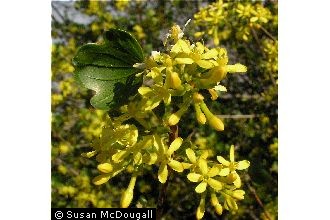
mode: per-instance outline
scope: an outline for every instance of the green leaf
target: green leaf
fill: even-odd
[[[135,76],[140,70],[133,67],[134,64],[143,62],[144,58],[142,49],[137,40],[128,33],[122,30],[114,29],[110,29],[104,33],[104,44],[87,44],[79,48],[73,60],[75,67],[74,75],[76,80],[85,87],[94,91],[97,93],[90,99],[91,105],[98,109],[107,110],[116,107],[126,102],[129,96],[137,93],[137,89],[141,83],[141,78],[136,78]]]

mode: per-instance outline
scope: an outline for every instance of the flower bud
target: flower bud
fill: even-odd
[[[206,122],[206,118],[204,114],[201,110],[199,104],[194,104],[196,115],[197,121],[201,124],[205,124]]]
[[[172,113],[174,114],[171,114],[168,120],[168,124],[171,126],[176,125],[179,121],[181,116],[180,116],[176,113]]]
[[[128,187],[123,194],[121,198],[121,203],[120,201],[121,208],[127,208],[130,204],[133,198],[133,192],[135,185],[136,179],[137,177],[133,175],[131,179]]]
[[[219,118],[211,113],[208,108],[204,102],[203,101],[200,105],[202,111],[204,112],[210,126],[211,126],[218,131],[223,131],[224,129],[224,125],[220,118]]]
[[[217,198],[215,193],[212,193],[211,196],[211,203],[214,207],[219,204],[218,198]]]
[[[180,89],[181,87],[181,79],[179,77],[177,72],[171,72],[170,79],[171,79],[170,83],[171,82],[170,84],[172,88],[176,89]]]
[[[217,118],[219,117],[212,115],[214,116],[208,119],[209,120],[209,124],[215,129],[218,131],[223,131],[224,129],[224,125],[220,118]]]
[[[173,42],[177,42],[181,37],[182,39],[183,33],[179,25],[173,25],[171,29],[171,38],[175,41]]]
[[[221,205],[222,204],[218,204],[215,206],[215,210],[218,215],[222,215],[223,209]]]
[[[242,190],[235,190],[232,194],[233,197],[239,200],[243,200],[244,198],[244,194],[246,193]]]
[[[99,164],[97,167],[98,170],[104,173],[110,173],[113,169],[112,165],[109,163],[101,163],[103,164]]]

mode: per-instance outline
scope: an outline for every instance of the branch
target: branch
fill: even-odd
[[[260,25],[260,29],[271,39],[275,42],[276,42],[276,40],[274,36],[268,32],[265,28]]]
[[[252,194],[253,194],[256,200],[259,205],[263,210],[267,219],[270,220],[272,220],[272,218],[271,218],[269,213],[264,206],[261,200],[256,191],[249,182],[252,182],[250,177],[248,173],[246,176],[247,184],[248,188]]]

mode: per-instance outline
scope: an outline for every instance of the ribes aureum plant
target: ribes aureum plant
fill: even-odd
[[[249,167],[249,162],[245,160],[237,162],[234,159],[234,146],[231,146],[229,160],[221,156],[211,158],[208,152],[193,145],[189,138],[180,136],[178,127],[185,128],[179,121],[192,109],[195,113],[196,120],[200,125],[210,126],[220,132],[224,130],[224,123],[207,107],[206,99],[215,100],[227,89],[219,83],[225,78],[228,73],[243,73],[247,71],[246,67],[241,64],[229,64],[227,52],[224,48],[208,48],[201,42],[194,43],[184,38],[183,33],[179,26],[175,25],[171,29],[165,41],[163,52],[152,52],[151,56],[144,58],[141,47],[135,39],[125,31],[112,29],[104,33],[104,44],[89,44],[81,47],[74,59],[76,80],[84,86],[95,91],[96,95],[91,100],[91,104],[95,107],[109,111],[109,117],[100,137],[92,143],[93,151],[84,153],[85,158],[96,157],[100,174],[93,179],[94,184],[98,185],[107,183],[112,177],[126,172],[131,175],[131,179],[126,190],[122,194],[121,207],[129,207],[133,198],[135,185],[139,177],[148,166],[154,166],[158,168],[157,176],[160,184],[166,183],[170,174],[184,173],[188,181],[196,183],[195,192],[200,195],[200,202],[196,212],[197,219],[202,219],[208,199],[215,210],[220,216],[224,209],[231,210],[238,210],[237,201],[244,198],[244,191],[240,189],[241,185],[239,171]]]

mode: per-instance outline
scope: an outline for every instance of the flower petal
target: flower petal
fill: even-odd
[[[207,182],[201,182],[195,189],[196,192],[198,193],[202,193],[206,190],[207,184]]]
[[[227,88],[226,87],[221,85],[218,85],[214,87],[214,90],[222,92],[227,92]]]
[[[242,170],[246,169],[250,166],[250,162],[246,160],[242,160],[244,161],[239,161],[237,164],[237,170]]]
[[[197,182],[201,181],[201,179],[202,175],[195,173],[189,173],[187,176],[188,180],[192,182]]]
[[[200,158],[198,161],[198,166],[200,169],[202,174],[205,175],[208,173],[208,169],[207,162],[205,159]]]
[[[190,64],[194,63],[193,59],[189,58],[175,58],[176,63],[179,64]]]
[[[236,173],[236,178],[234,182],[233,182],[236,187],[239,188],[241,187],[241,181],[240,177],[236,172],[235,175]]]
[[[112,174],[102,174],[100,175],[99,175],[94,178],[93,178],[92,182],[96,185],[100,185],[105,183],[110,179],[111,175]]]
[[[112,160],[116,163],[118,163],[122,161],[122,160],[130,153],[125,150],[121,150],[123,151],[119,151],[113,155],[112,156]]]
[[[233,210],[237,210],[238,208],[238,207],[235,201],[232,197],[228,196],[227,195],[225,200],[227,205],[229,209]]]
[[[148,87],[140,87],[138,90],[138,92],[142,95],[148,94],[148,93],[152,92],[152,89]]]
[[[225,159],[221,156],[217,156],[217,160],[222,164],[226,166],[229,166],[230,164],[230,162]]]
[[[158,178],[160,182],[164,184],[166,181],[168,176],[168,172],[167,165],[166,163],[162,163],[160,166],[159,170],[158,171]]]
[[[183,170],[183,165],[178,161],[171,159],[168,164],[172,169],[178,172],[183,172],[184,168]]]
[[[258,17],[251,17],[250,19],[250,23],[251,21],[252,23],[257,21],[258,19]]]
[[[210,69],[214,66],[212,62],[204,60],[199,60],[195,62],[197,63],[196,64],[201,67],[205,69]]]
[[[196,163],[196,156],[194,151],[190,148],[189,148],[187,149],[186,150],[186,154],[189,160],[194,164]]]
[[[189,163],[182,162],[181,165],[182,163],[183,169],[188,169],[193,165]]]
[[[209,170],[207,174],[209,177],[213,177],[219,174],[220,170],[218,166],[214,165],[216,166],[214,166]]]
[[[155,134],[157,135],[153,135],[154,139],[154,145],[157,150],[161,156],[162,155],[167,151],[167,146],[165,145],[164,144],[162,140],[159,135]]]
[[[219,181],[216,180],[212,178],[210,178],[208,179],[208,183],[213,189],[217,190],[221,190],[223,186],[223,184]]]
[[[234,149],[235,151],[234,145],[231,145],[230,150],[230,162],[234,162],[235,161],[234,158]]]
[[[187,43],[188,42],[181,39],[179,39],[175,45],[174,44],[171,50],[171,52],[178,53],[182,52],[186,53],[190,53],[190,45]]]
[[[173,154],[173,152],[179,149],[183,141],[184,140],[180,137],[177,137],[170,145],[169,150],[168,148],[167,155],[169,156]]]
[[[230,171],[229,168],[222,168],[219,173],[220,176],[227,176],[228,175]]]
[[[140,165],[142,162],[142,156],[141,152],[137,152],[134,156],[133,161],[134,161],[133,165]]]
[[[247,72],[247,67],[241,64],[237,63],[238,64],[230,65],[226,65],[226,68],[229,73],[242,73]]]
[[[202,55],[202,59],[207,59],[216,58],[218,54],[218,53],[216,49],[212,49],[208,51]]]
[[[233,197],[239,200],[243,200],[244,198],[245,191],[243,190],[235,190],[232,195]]]

